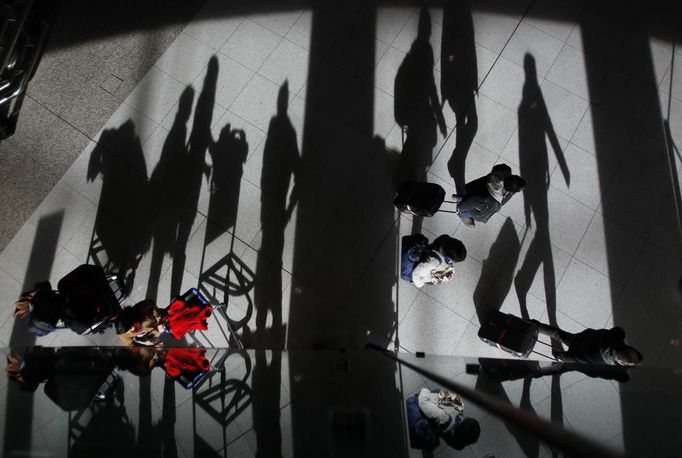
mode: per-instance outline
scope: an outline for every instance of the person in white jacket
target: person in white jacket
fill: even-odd
[[[445,235],[441,235],[429,246],[426,252],[418,263],[416,263],[412,272],[412,281],[416,287],[420,288],[426,284],[439,284],[451,281],[454,277],[454,263],[463,261],[466,257],[466,249],[464,245],[461,241]]]
[[[448,445],[458,450],[462,450],[466,446],[476,442],[480,434],[480,426],[477,420],[465,417],[462,399],[458,394],[442,391],[432,391],[423,387],[418,393],[407,399],[407,406],[408,422],[411,447],[426,450],[434,450],[439,444],[439,438],[443,439]]]

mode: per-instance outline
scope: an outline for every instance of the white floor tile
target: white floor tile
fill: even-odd
[[[294,94],[298,92],[305,82],[308,76],[308,68],[310,57],[309,52],[287,40],[282,40],[264,63],[259,70],[259,74],[281,86],[286,81],[288,81],[290,94]]]
[[[220,51],[229,57],[256,72],[276,47],[281,39],[277,34],[248,19],[243,21],[223,46]]]
[[[411,351],[422,351],[433,354],[447,354],[455,348],[469,323],[463,318],[425,294],[420,294],[415,300],[407,315],[400,324],[400,331],[401,345]]]
[[[563,41],[557,39],[543,32],[536,28],[526,24],[525,17],[513,35],[501,55],[520,66],[524,65],[525,56],[529,54],[534,57],[538,77],[543,79],[551,67],[563,46]]]
[[[193,37],[214,49],[219,50],[242,22],[245,18],[237,14],[233,11],[230,5],[220,1],[208,1],[182,32]]]
[[[186,34],[180,34],[176,40],[166,51],[156,63],[155,67],[161,70],[174,78],[181,83],[186,84],[192,84],[206,66],[210,58],[215,52],[215,50],[192,37]]]
[[[587,57],[579,50],[567,45],[562,49],[547,75],[548,80],[582,98],[586,100],[590,100],[590,86],[586,66]],[[591,60],[588,62],[590,71],[590,80],[595,86],[601,81],[604,71],[600,64]]]

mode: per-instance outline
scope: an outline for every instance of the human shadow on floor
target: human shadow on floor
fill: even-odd
[[[235,252],[239,204],[244,167],[249,151],[248,139],[242,129],[233,128],[231,124],[227,124],[221,129],[218,139],[209,148],[212,165],[212,173],[210,183],[210,197],[200,266],[199,289],[212,301],[229,304],[227,308],[216,310],[225,320],[229,320],[235,331],[247,323],[252,315],[252,299],[250,295],[253,287],[255,274]],[[249,304],[244,315],[239,311],[236,316],[229,305],[231,297],[243,296]],[[211,252],[227,250],[227,254],[212,262]],[[210,245],[215,242],[219,245],[214,247]]]
[[[181,162],[180,172],[175,181],[175,191],[179,198],[186,203],[189,208],[178,215],[177,224],[177,234],[173,250],[174,256],[171,274],[170,291],[171,297],[181,293],[182,282],[186,260],[186,250],[196,217],[203,177],[209,178],[210,169],[206,163],[206,154],[213,141],[211,127],[215,101],[217,80],[219,68],[217,56],[213,55],[209,60],[202,89],[195,108],[193,124],[187,146],[187,153]]]
[[[456,117],[455,146],[447,164],[449,172],[455,183],[456,193],[463,194],[466,181],[465,165],[470,148],[478,128],[478,121],[475,97],[478,92],[478,77],[477,62],[471,6],[468,0],[452,2],[444,2],[443,9],[443,27],[441,47],[441,96],[444,104],[447,102]]]
[[[153,243],[146,297],[158,300],[157,293],[163,265],[163,261],[166,254],[173,255],[177,232],[176,211],[176,203],[164,196],[166,190],[172,189],[174,180],[178,177],[182,161],[186,155],[187,123],[190,117],[195,93],[191,86],[187,86],[180,96],[178,103],[178,110],[175,116],[173,124],[164,142],[159,161],[151,174],[149,182],[150,192],[157,200],[155,215],[151,219]]]
[[[134,285],[135,272],[142,257],[149,249],[151,234],[149,187],[147,176],[147,169],[141,143],[132,120],[128,120],[119,127],[105,130],[100,137],[90,156],[87,174],[87,181],[93,181],[101,174],[102,182],[94,229],[88,257],[107,272],[115,272],[125,278],[126,287],[130,292]]]
[[[516,266],[519,257],[521,245],[512,218],[507,218],[496,239],[491,246],[487,258],[483,261],[481,273],[473,295],[473,299],[479,323],[483,323],[491,312],[499,310],[511,288],[512,278],[510,273],[506,271],[506,265]]]
[[[33,290],[35,282],[49,278],[58,249],[58,244],[64,217],[64,211],[59,211],[41,217],[38,221],[27,267],[25,273],[21,291]],[[27,393],[15,384],[8,384],[6,392],[6,401],[4,414],[3,449],[3,456],[9,456],[14,450],[24,450],[29,448],[31,444],[34,400],[32,394]],[[16,352],[33,346],[37,337],[29,331],[28,324],[25,319],[15,319],[12,328],[9,344],[10,350]]]
[[[484,358],[479,358],[480,370],[476,381],[475,390],[484,392],[505,403],[512,404],[501,382],[508,380],[517,380],[514,374],[517,370],[522,373],[527,370],[532,370],[539,363],[532,361],[505,361],[505,365],[500,366],[499,360],[488,360]],[[504,421],[505,425],[518,444],[526,457],[538,457],[540,452],[540,440],[534,435],[530,434],[512,421]],[[518,408],[532,414],[537,415],[530,398],[530,389],[533,378],[525,375],[522,382],[522,393]]]
[[[261,209],[260,213],[261,227],[261,244],[257,260],[254,293],[254,302],[256,310],[256,329],[254,343],[257,348],[283,349],[285,335],[282,320],[283,258],[285,230],[290,221],[297,202],[297,178],[301,165],[296,132],[287,114],[289,95],[288,83],[286,80],[280,88],[277,100],[277,113],[270,121],[264,148],[261,181]],[[268,316],[272,316],[270,328],[266,327]],[[290,194],[289,189],[293,180],[293,187]]]
[[[519,301],[522,318],[529,318],[526,302],[526,297],[536,273],[542,263],[543,269],[545,296],[549,323],[556,327],[556,284],[549,225],[548,194],[550,179],[549,153],[546,144],[547,138],[557,159],[566,183],[570,185],[570,174],[562,151],[552,125],[537,79],[535,60],[532,55],[526,54],[524,60],[525,80],[522,100],[518,110],[519,125],[518,129],[520,174],[528,184],[523,193],[526,224],[526,231],[532,227],[531,214],[534,218],[535,224],[533,237],[523,262],[514,279],[514,284]]]
[[[405,138],[401,155],[400,176],[402,180],[422,180],[432,161],[432,153],[437,141],[437,129],[446,137],[446,126],[439,100],[433,75],[434,57],[430,42],[431,30],[431,18],[427,8],[422,8],[419,17],[418,34],[409,51],[400,66],[396,75],[394,92],[395,96],[394,114],[397,124],[402,127]],[[413,216],[412,233],[421,232],[422,217]]]

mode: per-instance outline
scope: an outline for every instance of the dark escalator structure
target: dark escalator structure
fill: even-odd
[[[45,2],[30,0],[3,0],[0,9],[0,140],[4,140],[14,134],[16,129],[19,115],[28,84],[33,76],[40,61],[47,39],[50,22],[50,14]]]

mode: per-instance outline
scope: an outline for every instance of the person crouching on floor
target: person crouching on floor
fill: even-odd
[[[158,308],[153,300],[147,299],[137,303],[131,307],[124,308],[115,321],[115,327],[117,335],[123,344],[127,346],[138,345],[152,346],[157,344],[159,336],[165,331],[165,315],[164,311]]]
[[[413,282],[416,287],[420,288],[426,284],[439,284],[451,281],[454,277],[454,264],[466,260],[466,248],[461,241],[444,234],[438,237],[429,246],[427,238],[421,234],[403,237],[403,243],[401,265],[401,276],[404,280]]]

